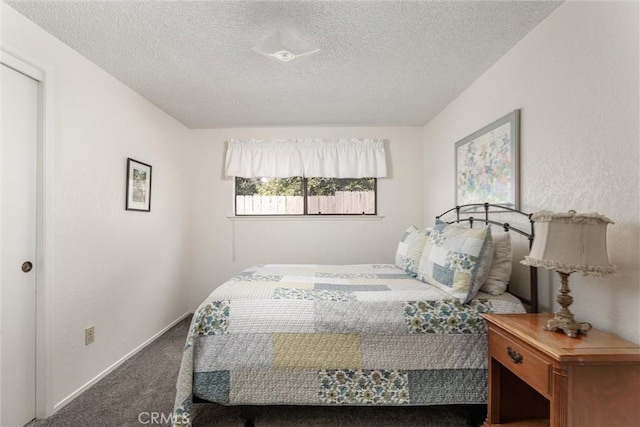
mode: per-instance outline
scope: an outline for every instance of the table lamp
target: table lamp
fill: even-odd
[[[570,294],[568,279],[570,274],[578,271],[586,275],[598,277],[611,277],[615,272],[615,266],[609,264],[606,242],[606,234],[607,224],[614,224],[609,218],[595,213],[579,214],[572,210],[567,213],[554,213],[547,211],[542,211],[534,214],[531,218],[534,222],[534,240],[529,254],[521,263],[525,265],[550,269],[557,271],[562,279],[557,300],[561,308],[547,323],[544,330],[553,331],[561,330],[569,337],[576,338],[579,333],[585,333],[592,328],[589,323],[577,323],[568,307],[572,304],[573,298]]]

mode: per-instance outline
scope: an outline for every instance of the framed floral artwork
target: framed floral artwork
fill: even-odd
[[[152,168],[150,165],[128,158],[127,161],[127,181],[126,204],[126,210],[142,211],[149,212],[150,208]]]
[[[520,110],[516,110],[455,143],[455,197],[457,206],[473,203],[490,203],[500,205],[519,210],[519,128]]]

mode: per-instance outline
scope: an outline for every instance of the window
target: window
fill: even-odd
[[[377,211],[376,206],[376,178],[358,178],[350,179],[328,178],[304,178],[300,177],[284,178],[245,178],[235,177],[235,203],[236,215],[321,215],[330,214],[353,215],[375,215]]]

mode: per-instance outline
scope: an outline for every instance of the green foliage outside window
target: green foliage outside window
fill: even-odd
[[[308,195],[329,196],[333,195],[338,191],[347,191],[351,192],[368,191],[375,191],[375,178],[357,179],[320,178],[307,178]]]
[[[293,177],[291,178],[236,178],[236,195],[250,196],[254,195],[267,196],[303,196],[303,182],[301,177]]]
[[[236,195],[286,196],[303,196],[303,178],[299,177],[291,178],[236,178]],[[336,191],[375,191],[375,178],[355,179],[323,178],[306,178],[308,195],[328,196],[334,195]]]

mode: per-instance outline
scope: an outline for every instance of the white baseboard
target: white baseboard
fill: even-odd
[[[143,349],[185,318],[195,312],[193,311],[188,311],[170,324],[127,354],[85,384],[58,403],[54,405],[52,415],[65,406],[86,390],[95,384],[118,367],[123,363]]]

